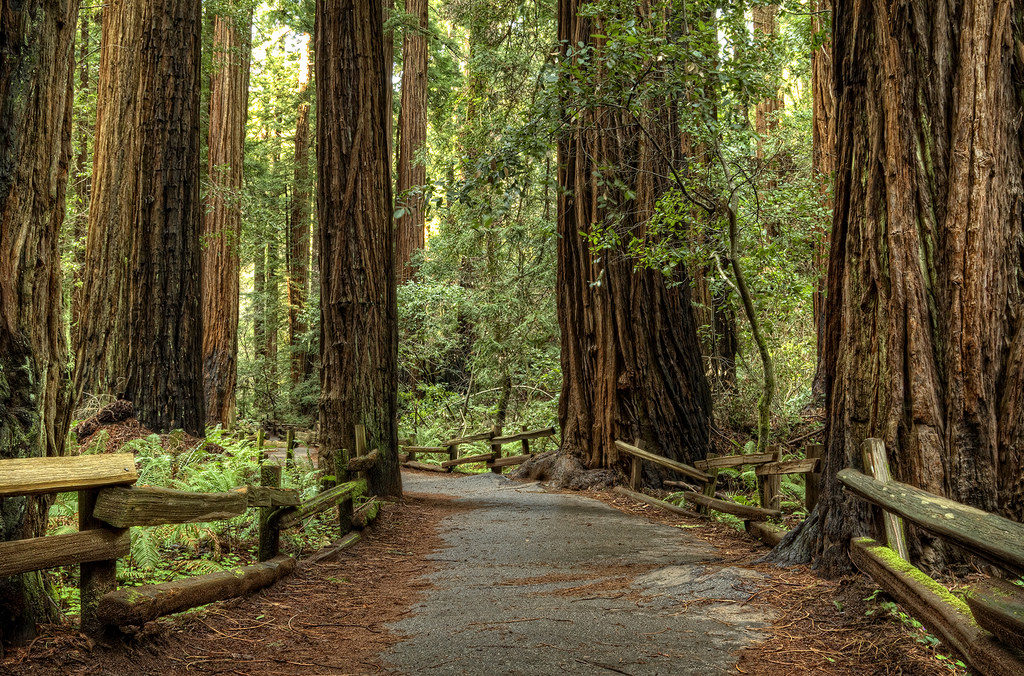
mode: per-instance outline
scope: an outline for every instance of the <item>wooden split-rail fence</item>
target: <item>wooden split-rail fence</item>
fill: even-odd
[[[500,427],[495,426],[491,431],[450,439],[441,446],[431,447],[408,444],[400,446],[400,459],[404,467],[425,471],[450,472],[459,465],[485,463],[492,473],[501,473],[504,468],[522,464],[536,453],[531,448],[530,441],[554,436],[556,432],[554,427],[531,430],[524,430],[515,434],[503,435]],[[475,443],[484,441],[490,448],[490,452],[460,456],[459,452],[462,445]],[[437,465],[417,461],[417,455],[447,455],[448,459]],[[502,447],[514,443],[521,444],[521,453],[510,456],[502,456]]]
[[[806,504],[808,512],[815,507],[819,492],[821,446],[816,444],[807,445],[805,459],[780,461],[779,452],[709,457],[690,465],[664,457],[641,448],[637,440],[631,444],[617,439],[614,444],[619,452],[630,456],[629,488],[617,487],[616,492],[669,511],[691,516],[705,516],[711,511],[727,513],[742,519],[748,532],[771,545],[777,544],[785,531],[768,523],[768,519],[781,517],[779,479],[784,474],[804,474],[806,483]],[[758,484],[759,506],[745,505],[717,497],[717,477],[719,469],[754,466]],[[697,509],[696,513],[639,492],[643,462],[649,462],[673,471],[687,478],[689,481],[663,481],[666,486],[683,489],[683,498]]]
[[[890,476],[884,441],[867,438],[862,447],[863,472],[850,468],[841,470],[837,476],[848,492],[881,508],[886,543],[865,537],[852,538],[849,553],[855,565],[895,599],[911,615],[947,644],[963,655],[973,670],[980,674],[1006,676],[1024,674],[1024,588],[1000,577],[991,577],[968,587],[965,601],[952,594],[939,583],[909,563],[903,521],[950,543],[1006,572],[1012,579],[1024,576],[1024,524],[959,503],[893,480]]]
[[[353,498],[365,491],[365,478],[344,482],[302,503],[296,490],[280,488],[281,466],[269,463],[261,465],[261,485],[246,485],[229,492],[200,493],[136,485],[138,474],[132,453],[0,460],[0,498],[78,491],[79,532],[0,542],[0,577],[71,565],[80,565],[81,628],[86,634],[100,634],[109,626],[139,625],[162,616],[256,591],[293,572],[297,563],[293,557],[279,554],[280,531],[298,526],[308,518],[338,506],[340,533],[372,517],[373,500],[367,502],[358,514],[353,508]],[[259,509],[258,564],[165,583],[117,588],[116,562],[130,553],[130,528],[162,525],[207,522],[235,518],[251,508]],[[351,458],[347,470],[364,474],[380,457],[373,451]]]

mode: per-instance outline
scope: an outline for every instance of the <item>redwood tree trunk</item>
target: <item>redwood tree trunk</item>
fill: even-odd
[[[847,569],[849,536],[878,531],[875,515],[860,501],[846,496],[834,476],[846,466],[860,467],[861,441],[872,436],[885,439],[895,479],[1019,521],[1024,517],[1021,471],[1024,336],[1021,308],[1024,252],[1020,233],[1024,163],[1019,121],[1022,113],[1018,75],[1022,64],[1014,46],[1024,38],[1009,1],[960,0],[947,7],[919,1],[897,6],[854,0],[838,0],[834,9],[833,43],[837,141],[835,208],[826,303],[825,391],[827,412],[826,453],[821,502],[803,528],[783,543],[778,556],[789,560],[815,556],[827,572]],[[941,567],[951,555],[939,542],[912,528],[908,536],[912,558],[928,567]]]
[[[248,106],[249,71],[251,44],[251,20],[249,16],[240,19],[229,16],[218,16],[213,19],[213,47],[214,71],[211,77],[209,108],[208,166],[210,186],[203,221],[202,280],[204,292],[202,298],[203,330],[203,373],[207,419],[212,424],[232,425],[235,413],[239,300],[241,193],[243,182],[243,158]]]
[[[321,0],[316,7],[315,50],[316,61],[319,255],[321,280],[321,461],[331,472],[337,455],[354,451],[354,425],[365,424],[369,448],[379,448],[382,459],[369,474],[371,494],[396,496],[402,492],[397,455],[397,320],[390,168],[388,147],[385,69],[381,0]]]
[[[813,105],[812,112],[812,130],[813,136],[812,165],[820,187],[823,205],[831,215],[832,203],[832,175],[834,170],[835,136],[835,102],[832,86],[832,49],[830,39],[826,41],[812,53],[811,61]],[[823,358],[825,346],[825,282],[827,267],[829,234],[827,226],[813,231],[814,236],[812,265],[815,278],[812,312],[816,334],[817,364],[812,390],[815,400],[824,399]],[[829,22],[823,21],[819,13],[812,18],[812,29],[817,35]],[[817,7],[818,12],[830,10],[829,3],[819,0]]]
[[[199,151],[200,39],[201,12],[199,0],[147,0],[144,6],[139,107],[140,158],[139,177],[140,212],[132,232],[131,274],[129,280],[128,373],[125,397],[133,402],[138,419],[151,430],[162,432],[177,428],[202,437],[205,423],[202,371],[202,338],[200,242]]]
[[[304,59],[302,64],[303,74],[300,78],[300,95],[303,100],[298,106],[295,139],[293,188],[289,222],[288,286],[290,367],[291,382],[294,386],[310,375],[310,362],[306,347],[301,344],[301,339],[307,330],[303,316],[309,289],[309,279],[308,270],[310,255],[309,182],[308,162],[309,140],[309,107],[307,90],[308,78],[308,59]]]
[[[406,13],[418,19],[418,29],[407,29],[404,38],[401,107],[399,115],[399,142],[397,176],[397,190],[402,211],[397,224],[396,272],[398,284],[402,284],[414,276],[415,271],[410,261],[414,253],[424,247],[425,201],[422,195],[407,194],[411,187],[424,185],[426,181],[425,149],[427,130],[427,116],[428,0],[406,0]]]
[[[63,317],[60,236],[65,213],[65,192],[71,152],[73,50],[78,1],[48,2],[33,0],[15,5],[4,3],[0,13],[0,459],[63,455],[70,415],[67,345]],[[53,604],[46,597],[40,573],[0,578],[0,644],[19,642],[33,635],[36,623],[54,619]],[[50,496],[0,499],[0,541],[44,535]]]
[[[100,67],[97,88],[97,110],[92,178],[81,305],[74,345],[75,360],[74,389],[76,401],[85,393],[109,394],[122,392],[126,377],[128,305],[128,268],[130,257],[130,237],[138,215],[138,177],[141,152],[138,124],[140,72],[139,54],[142,35],[142,3],[135,0],[112,0],[103,7]]]
[[[659,150],[680,148],[677,126],[667,114],[655,113],[638,120],[621,111],[601,108],[581,111],[567,121],[567,130],[559,140],[558,259],[558,313],[561,330],[561,357],[563,383],[560,406],[563,452],[578,457],[589,468],[614,467],[618,459],[613,440],[639,438],[657,453],[691,462],[707,453],[711,410],[709,387],[702,365],[686,270],[681,265],[669,279],[658,270],[636,270],[624,249],[591,253],[588,235],[596,225],[611,223],[625,243],[633,236],[641,236],[658,198],[666,190],[670,159]],[[559,38],[563,45],[591,44],[595,27],[590,19],[578,15],[584,0],[559,0]],[[650,110],[668,110],[670,106],[652,106]]]

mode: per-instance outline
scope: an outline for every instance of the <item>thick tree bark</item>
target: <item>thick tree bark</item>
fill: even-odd
[[[71,153],[71,137],[74,35],[79,3],[75,0],[48,2],[34,0],[14,5],[5,3],[0,11],[0,459],[63,455],[70,416],[70,386],[63,315],[60,236],[65,214],[65,193]],[[0,645],[23,641],[34,633],[35,623],[53,619],[52,603],[46,599],[41,574],[35,573],[0,579]],[[49,496],[0,499],[0,541],[33,537],[45,534]]]
[[[125,398],[133,402],[138,419],[151,430],[163,432],[178,428],[202,437],[205,427],[202,369],[202,337],[200,241],[201,221],[199,187],[200,2],[196,0],[147,0],[144,5],[139,107],[140,158],[139,169],[139,215],[132,230],[129,285],[128,370]]]
[[[320,0],[316,7],[315,50],[316,61],[319,255],[321,280],[321,461],[333,472],[336,456],[355,450],[355,424],[365,424],[369,448],[379,448],[382,460],[369,473],[370,492],[377,495],[396,495],[402,493],[397,454],[397,318],[388,126],[381,0]]]
[[[428,0],[406,0],[406,12],[419,20],[418,29],[407,29],[404,38],[401,107],[399,115],[399,141],[397,175],[398,207],[404,210],[397,223],[396,270],[398,284],[402,284],[414,276],[415,271],[410,261],[415,252],[422,249],[425,243],[425,201],[422,195],[407,194],[410,188],[424,185],[426,181],[425,149],[427,130],[427,104],[428,100],[427,73],[428,49],[427,39],[428,19]]]
[[[1021,469],[1024,332],[1022,322],[1022,169],[1020,58],[1015,47],[1024,38],[1009,1],[960,0],[946,7],[918,1],[896,7],[859,0],[838,0],[834,10],[833,42],[837,140],[835,206],[826,303],[825,371],[827,422],[822,498],[805,526],[782,543],[776,557],[787,560],[815,557],[826,572],[846,569],[850,535],[877,534],[878,521],[863,502],[844,494],[835,477],[844,466],[860,467],[860,445],[867,436],[885,439],[894,479],[1019,521],[1024,515]],[[944,566],[951,554],[941,543],[912,528],[907,535],[912,558],[928,567]]]
[[[832,52],[831,41],[827,40],[812,53],[811,61],[813,106],[812,111],[812,166],[820,186],[823,205],[831,216],[832,200],[832,175],[834,170],[835,136],[835,103],[832,86]],[[824,399],[823,358],[825,346],[825,282],[827,270],[829,228],[824,226],[814,230],[813,257],[812,264],[815,277],[812,312],[816,333],[817,363],[812,388],[813,397],[819,401]],[[812,19],[812,28],[816,35],[828,28],[830,20],[816,13]],[[829,3],[819,0],[816,6],[819,12],[828,11],[830,7]]]
[[[294,386],[310,375],[310,361],[306,348],[301,345],[301,338],[307,330],[303,316],[309,291],[310,234],[308,153],[309,149],[309,106],[307,90],[308,82],[308,58],[304,58],[301,67],[299,95],[302,99],[298,107],[295,137],[293,188],[289,221],[288,284],[290,368],[291,381]]]
[[[93,169],[81,303],[74,345],[75,360],[74,389],[76,402],[84,393],[109,394],[122,392],[126,376],[128,305],[128,277],[130,234],[138,216],[138,177],[141,152],[138,125],[140,70],[139,55],[142,33],[142,3],[136,0],[113,0],[103,8],[100,66],[97,88],[97,114],[95,128]]]
[[[638,438],[654,451],[689,463],[706,454],[710,430],[711,404],[708,383],[703,370],[686,272],[681,265],[670,279],[657,270],[635,269],[625,250],[613,249],[592,254],[588,236],[597,225],[614,228],[623,242],[642,235],[658,198],[667,187],[670,160],[662,151],[681,147],[676,125],[667,115],[653,114],[639,120],[620,110],[590,109],[566,120],[567,130],[559,140],[558,259],[558,313],[561,330],[562,393],[560,403],[563,453],[579,457],[588,468],[616,467],[618,459],[613,440]],[[559,1],[559,39],[563,45],[592,44],[595,28],[590,20],[579,15],[583,0]],[[636,195],[632,200],[616,185],[627,185]]]
[[[204,291],[202,299],[203,329],[203,372],[207,418],[209,423],[230,427],[234,422],[238,332],[241,217],[240,195],[243,183],[243,159],[248,107],[249,70],[251,46],[251,17],[216,16],[213,20],[213,47],[214,71],[211,77],[209,107],[208,168],[210,185],[203,217],[202,281]]]

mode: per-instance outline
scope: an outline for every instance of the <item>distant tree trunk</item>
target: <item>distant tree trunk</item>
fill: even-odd
[[[141,152],[139,171],[140,212],[132,233],[131,274],[129,280],[128,377],[124,396],[133,402],[138,419],[157,433],[180,428],[193,435],[204,436],[205,425],[202,367],[202,337],[200,241],[201,221],[199,187],[200,0],[147,0],[144,7],[139,109]]]
[[[709,387],[702,365],[686,270],[680,265],[670,279],[657,270],[635,269],[624,248],[592,254],[588,237],[596,225],[614,228],[623,242],[642,236],[657,200],[667,187],[670,159],[663,152],[677,152],[680,142],[675,122],[665,112],[670,107],[650,104],[651,114],[639,119],[621,111],[604,108],[585,110],[566,122],[566,130],[559,139],[558,258],[558,314],[561,331],[562,392],[559,409],[563,452],[578,457],[589,468],[615,467],[619,458],[613,440],[638,438],[660,454],[690,462],[706,454],[710,432],[711,404]],[[592,34],[601,30],[589,19],[578,15],[585,0],[559,0],[559,38],[563,45],[592,44]]]
[[[832,177],[834,169],[835,137],[835,101],[833,92],[832,59],[831,40],[826,40],[821,46],[813,51],[811,59],[813,105],[812,112],[813,153],[812,158],[813,169],[819,184],[823,204],[831,217],[832,203]],[[814,399],[820,401],[824,399],[823,356],[825,345],[825,280],[827,268],[829,234],[827,224],[813,230],[814,241],[812,266],[815,281],[812,305],[812,311],[816,334],[817,362],[812,388]],[[823,20],[821,14],[815,14],[812,18],[812,29],[816,35],[829,27],[829,20]],[[817,12],[829,11],[830,3],[819,0],[817,4]]]
[[[755,129],[758,135],[757,150],[757,159],[764,159],[764,142],[771,133],[777,126],[777,116],[784,106],[784,102],[777,96],[772,96],[757,103],[755,111]],[[753,22],[754,30],[766,37],[775,36],[778,31],[777,19],[778,5],[768,4],[753,7]]]
[[[100,65],[97,89],[97,110],[93,151],[94,155],[81,303],[73,347],[75,355],[74,392],[76,402],[84,393],[113,394],[122,392],[126,381],[128,305],[128,276],[130,237],[139,213],[138,180],[141,154],[138,116],[143,3],[135,0],[113,0],[103,7]]]
[[[72,240],[70,249],[73,251],[75,267],[71,283],[71,326],[72,346],[77,342],[78,323],[81,315],[83,298],[82,289],[85,259],[83,241],[88,229],[88,207],[91,182],[89,169],[89,136],[94,133],[94,119],[85,119],[87,115],[76,116],[74,131],[76,136],[77,150],[75,161],[75,193],[77,200],[76,213],[71,234]],[[78,93],[88,92],[90,83],[89,55],[90,47],[90,27],[91,17],[88,11],[79,14],[78,59]]]
[[[875,512],[843,491],[835,474],[846,466],[861,467],[860,448],[865,437],[880,437],[886,442],[894,479],[1020,521],[1024,515],[1022,449],[1024,442],[1024,313],[1024,259],[1020,228],[1024,207],[1024,159],[1019,124],[1023,110],[1019,89],[1021,26],[1012,20],[1009,1],[960,0],[938,11],[932,2],[901,4],[898,17],[888,15],[889,5],[855,0],[838,0],[834,10],[833,40],[837,138],[835,203],[825,314],[826,454],[820,503],[804,525],[782,543],[776,555],[781,560],[816,559],[826,573],[849,570],[847,547],[851,536],[879,532]],[[913,528],[907,533],[912,558],[929,568],[943,568],[953,554],[939,541]]]
[[[401,203],[397,206],[404,210],[397,223],[396,271],[398,284],[402,284],[414,276],[415,271],[410,261],[414,253],[424,247],[425,201],[422,195],[408,195],[410,188],[424,185],[426,181],[425,151],[427,128],[427,72],[428,50],[427,40],[428,18],[428,0],[406,0],[406,12],[419,20],[418,29],[407,29],[403,41],[402,101],[399,116],[399,141],[397,179],[397,190]]]
[[[240,195],[243,185],[243,166],[248,100],[251,41],[251,16],[238,19],[226,15],[213,18],[213,48],[214,70],[211,76],[209,103],[208,169],[210,185],[203,220],[202,256],[203,372],[207,421],[230,427],[234,422],[237,367],[241,217]]]
[[[402,492],[397,455],[397,320],[390,166],[388,147],[384,52],[381,0],[321,0],[316,7],[315,52],[316,61],[319,255],[321,280],[321,462],[332,472],[337,454],[355,450],[354,425],[365,424],[369,447],[380,449],[383,458],[369,474],[371,494],[396,496]]]
[[[62,295],[60,237],[65,214],[65,195],[71,152],[73,49],[79,2],[44,2],[33,0],[18,4],[4,4],[0,14],[0,459],[63,455],[71,408]],[[23,642],[34,634],[36,623],[55,619],[52,601],[48,600],[40,572],[0,579],[0,645]],[[0,499],[0,540],[4,541],[44,535],[52,495]]]
[[[276,405],[278,385],[278,334],[280,327],[280,256],[278,248],[278,243],[275,236],[266,245],[265,313],[264,337],[265,341],[263,353],[266,361],[267,389],[270,407],[270,419],[276,418]]]
[[[289,222],[288,285],[290,369],[291,383],[295,386],[310,375],[310,362],[306,347],[301,345],[301,338],[308,331],[303,316],[309,291],[309,279],[310,241],[308,153],[309,149],[309,106],[307,90],[309,59],[304,57],[301,69],[299,93],[303,100],[298,106],[295,139],[293,188]]]

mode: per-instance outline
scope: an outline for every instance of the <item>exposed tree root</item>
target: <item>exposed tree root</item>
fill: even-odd
[[[577,457],[555,451],[551,451],[536,456],[528,460],[509,476],[516,480],[536,480],[549,482],[555,487],[573,490],[582,490],[611,487],[615,484],[616,474],[610,469],[587,469]]]

